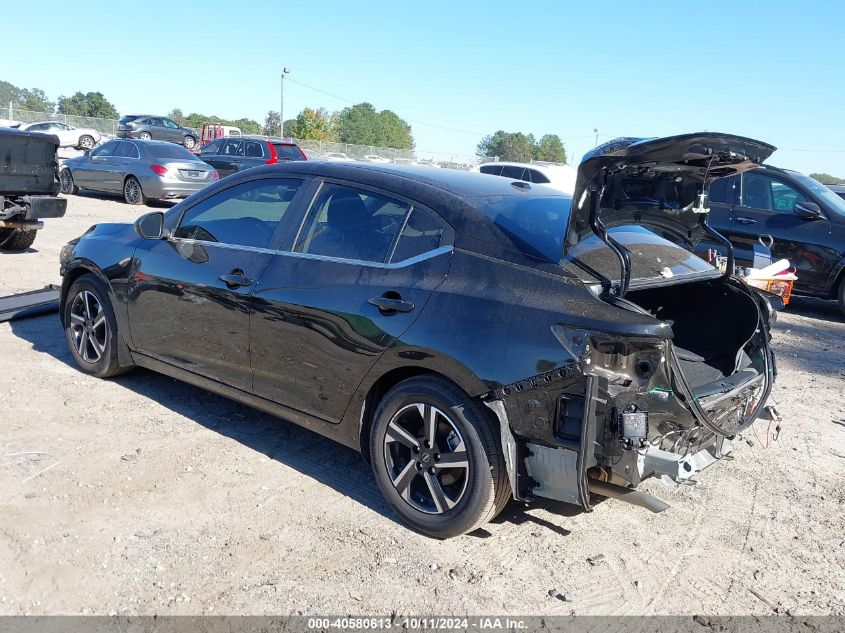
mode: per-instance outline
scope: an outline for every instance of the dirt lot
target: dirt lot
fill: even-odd
[[[652,481],[645,488],[673,506],[658,516],[617,501],[600,502],[591,514],[560,504],[545,503],[527,509],[514,504],[483,531],[445,542],[433,541],[403,528],[382,501],[368,468],[357,454],[292,425],[167,378],[141,370],[108,382],[90,378],[73,369],[56,314],[0,325],[0,373],[7,388],[0,401],[0,614],[158,613],[163,614],[238,613],[435,614],[768,614],[774,608],[793,614],[845,614],[845,324],[832,304],[802,301],[781,316],[775,334],[780,373],[774,396],[785,419],[777,442],[767,436],[767,423],[759,422],[736,445],[735,459],[713,466],[695,487],[666,488]],[[95,222],[131,220],[142,211],[117,201],[85,196],[70,198],[67,218],[49,221],[28,253],[0,255],[0,295],[36,288],[57,279],[59,247]],[[594,565],[586,559],[602,554],[605,560]]]

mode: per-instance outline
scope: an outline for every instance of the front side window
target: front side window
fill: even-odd
[[[170,128],[175,129],[179,128],[178,124],[173,121],[169,119],[162,119],[163,126],[166,127]]]
[[[193,206],[185,212],[173,237],[260,248],[267,248],[278,225],[283,218],[303,181],[298,179],[269,179],[243,183],[225,190]]]
[[[326,184],[321,189],[304,222],[293,251],[317,255],[383,263],[408,209],[409,205],[382,195],[341,185]]]
[[[806,199],[802,194],[788,185],[772,178],[767,175],[752,172],[743,174],[742,181],[742,206],[767,211],[790,213],[794,212],[795,204]]]
[[[414,208],[411,213],[400,235],[390,262],[400,262],[434,250],[441,246],[444,230],[444,226],[442,222],[431,214],[419,208]]]
[[[485,174],[494,175],[501,175],[502,171],[502,165],[489,164],[491,165],[482,165],[480,168],[480,172]]]
[[[200,150],[200,155],[208,155],[217,154],[222,144],[222,140],[215,140],[203,146]]]
[[[104,157],[113,156],[118,147],[119,143],[117,141],[113,141],[104,144],[92,151],[90,155],[93,157]]]

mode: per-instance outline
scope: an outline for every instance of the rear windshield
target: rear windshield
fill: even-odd
[[[159,159],[172,159],[197,160],[195,156],[190,151],[179,145],[168,143],[147,145],[147,149],[154,158]]]
[[[279,160],[303,160],[303,154],[298,146],[287,144],[273,144]]]
[[[128,116],[121,117],[118,121],[118,123],[123,124],[133,121],[139,118],[139,116],[137,115],[126,115]]]
[[[562,245],[567,226],[572,198],[565,196],[524,197],[525,196],[499,196],[488,198],[477,207],[478,211],[491,219],[494,223],[511,241],[517,250],[533,257],[540,258],[553,263],[559,263],[562,255]]]

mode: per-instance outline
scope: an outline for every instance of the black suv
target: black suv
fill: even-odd
[[[200,148],[199,156],[202,160],[215,168],[221,178],[245,169],[265,164],[273,164],[284,161],[308,160],[306,156],[298,145],[275,138],[256,136],[240,136],[238,137],[224,137],[211,142]]]
[[[198,136],[194,130],[183,127],[167,117],[151,115],[127,115],[119,119],[116,133],[119,138],[148,140],[152,139],[172,142],[180,144],[191,151],[198,145]]]
[[[828,299],[838,299],[840,308],[845,314],[845,201],[827,187],[809,177],[794,171],[764,166],[741,174],[717,180],[711,184],[709,195],[709,224],[732,242],[738,265],[751,266],[754,248],[762,236],[771,236],[774,241],[772,248],[773,259],[787,258],[797,271],[796,293]]]

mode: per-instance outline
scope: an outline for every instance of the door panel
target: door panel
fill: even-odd
[[[253,387],[249,355],[250,302],[257,281],[275,253],[272,249],[287,226],[287,212],[298,204],[296,195],[305,182],[300,179],[263,178],[235,185],[186,208],[174,235],[164,240],[144,240],[136,250],[133,276],[130,286],[128,311],[132,344],[138,351],[202,375],[248,391]]]
[[[451,249],[442,250],[402,265],[390,266],[339,261],[295,253],[281,253],[273,258],[262,277],[255,295],[251,337],[251,351],[255,394],[332,422],[339,421],[358,385],[380,354],[403,334],[418,316],[434,288],[445,279],[451,257]],[[385,297],[408,303],[397,306],[408,312],[381,309],[373,304]]]

